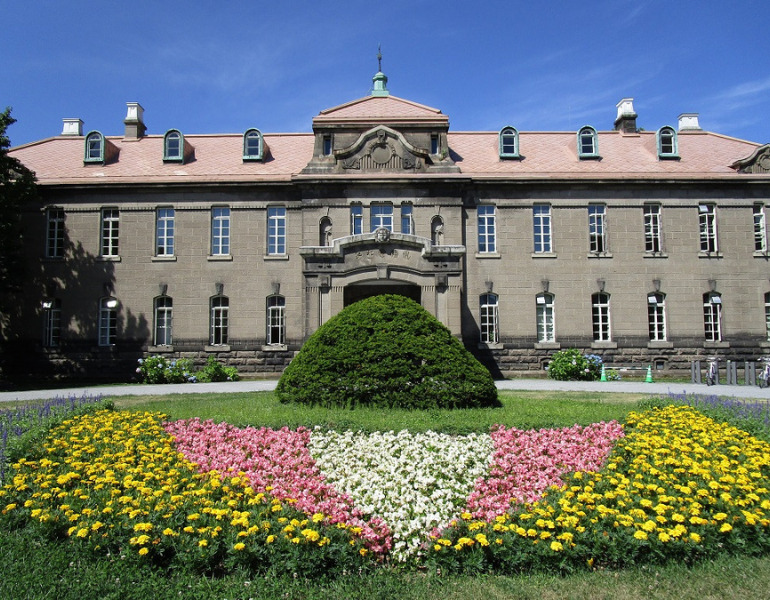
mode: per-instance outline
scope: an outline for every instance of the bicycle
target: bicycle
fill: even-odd
[[[709,362],[708,369],[706,375],[706,382],[707,386],[711,386],[718,383],[718,357],[708,358]]]
[[[764,357],[759,360],[765,364],[757,376],[757,385],[761,388],[767,388],[770,384],[770,358]]]

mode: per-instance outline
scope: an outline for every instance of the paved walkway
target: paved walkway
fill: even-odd
[[[709,387],[704,384],[660,383],[646,383],[641,381],[581,382],[558,381],[547,379],[514,379],[497,381],[498,389],[512,390],[573,391],[595,392],[638,393],[657,395],[692,393],[740,398],[748,398],[770,400],[770,388],[761,389],[755,386],[737,385],[720,385]],[[63,396],[90,394],[102,394],[106,396],[158,395],[190,393],[219,393],[269,391],[275,388],[276,380],[246,380],[237,382],[149,385],[143,384],[68,388],[24,391],[0,392],[0,402],[48,399]]]

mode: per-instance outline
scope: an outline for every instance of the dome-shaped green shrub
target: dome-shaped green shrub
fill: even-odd
[[[299,353],[285,370],[277,386],[277,395],[282,402],[296,402],[314,405],[355,407],[362,406],[416,408],[447,408],[499,406],[496,387],[490,374],[440,322],[414,301],[398,295],[380,295],[361,300],[347,307],[317,330],[306,342]]]

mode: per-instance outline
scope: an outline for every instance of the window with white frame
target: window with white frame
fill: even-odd
[[[598,157],[598,140],[596,131],[593,127],[587,126],[580,129],[577,136],[578,154],[579,158],[594,158]]]
[[[350,208],[350,227],[351,235],[359,235],[363,234],[363,206],[360,204],[353,204]]]
[[[56,348],[60,346],[61,332],[61,300],[57,298],[44,300],[42,304],[43,322],[43,346],[47,348]]]
[[[699,215],[700,247],[701,252],[713,253],[718,251],[717,234],[716,205],[711,204],[699,204]]]
[[[88,133],[85,139],[85,151],[84,162],[89,163],[104,163],[105,147],[104,137],[99,131],[94,131],[89,133]]]
[[[370,231],[374,231],[380,228],[384,228],[393,231],[393,204],[372,204],[370,208]]]
[[[156,212],[156,256],[173,256],[175,251],[174,246],[175,222],[175,210],[172,208],[158,208]]]
[[[413,234],[413,208],[412,204],[407,203],[403,203],[401,206],[401,233],[406,234]]]
[[[764,296],[765,312],[765,335],[767,340],[770,341],[770,292],[766,292]]]
[[[722,302],[721,295],[715,292],[711,292],[703,294],[703,308],[704,320],[705,340],[708,342],[718,342],[722,341]]]
[[[263,137],[261,132],[257,129],[249,129],[244,133],[243,140],[243,161],[258,161],[263,159]]]
[[[504,127],[499,134],[499,154],[500,158],[519,158],[519,135],[517,130],[512,127]]]
[[[210,344],[214,346],[227,345],[228,341],[229,303],[229,299],[225,296],[215,296],[211,298],[210,307]]]
[[[98,344],[103,347],[116,345],[117,337],[117,318],[118,300],[112,297],[101,298],[99,308],[98,333]]]
[[[119,213],[118,209],[103,209],[101,215],[101,255],[105,257],[117,257],[119,254],[118,246],[119,238]]]
[[[281,345],[285,344],[285,297],[276,295],[268,297],[267,302],[267,313],[266,317],[267,327],[267,345]]]
[[[499,341],[498,302],[498,295],[489,293],[480,296],[480,342],[488,344],[496,343]]]
[[[496,253],[496,224],[495,207],[491,205],[481,205],[477,207],[478,243],[478,249],[479,253]]]
[[[184,150],[184,138],[180,131],[176,130],[169,130],[164,137],[164,151],[163,160],[173,162],[182,162],[184,159],[183,148]]]
[[[592,316],[593,340],[596,342],[611,341],[610,305],[610,295],[603,292],[592,294]]]
[[[590,204],[588,207],[589,231],[589,249],[591,253],[602,253],[607,252],[606,219],[606,206],[602,204]]]
[[[225,256],[230,254],[230,207],[213,207],[211,213],[211,254],[214,256]]]
[[[645,252],[650,253],[660,253],[662,249],[661,224],[661,206],[657,204],[646,204],[643,208],[644,230]]]
[[[658,292],[647,294],[649,341],[666,341],[667,337],[666,329],[665,308],[665,295]]]
[[[173,301],[171,297],[167,296],[160,296],[155,299],[154,314],[155,325],[154,334],[154,344],[157,346],[171,346],[173,343],[172,327],[173,315]]]
[[[666,126],[657,131],[657,140],[658,154],[659,158],[678,158],[678,143],[676,131],[671,126]]]
[[[765,210],[763,204],[755,204],[753,207],[753,220],[754,242],[754,250],[757,252],[767,252],[766,221]]]
[[[544,204],[535,204],[533,208],[534,251],[536,253],[548,253],[552,252],[551,219],[551,209],[550,205]]]
[[[286,255],[286,208],[281,206],[268,207],[267,215],[268,223],[268,237],[267,239],[268,245],[267,249],[268,255]]]
[[[551,342],[555,342],[554,298],[553,294],[547,293],[540,293],[536,297],[537,338],[539,342],[544,343]]]
[[[46,258],[64,258],[65,227],[65,214],[63,209],[59,208],[51,208],[46,211],[47,228],[46,239]]]

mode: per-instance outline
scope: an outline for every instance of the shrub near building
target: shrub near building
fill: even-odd
[[[306,342],[298,355],[286,369],[277,386],[277,394],[282,402],[295,402],[325,406],[360,406],[422,408],[449,408],[499,406],[495,384],[490,374],[439,321],[414,301],[398,295],[380,295],[357,302],[347,307],[317,330]]]

